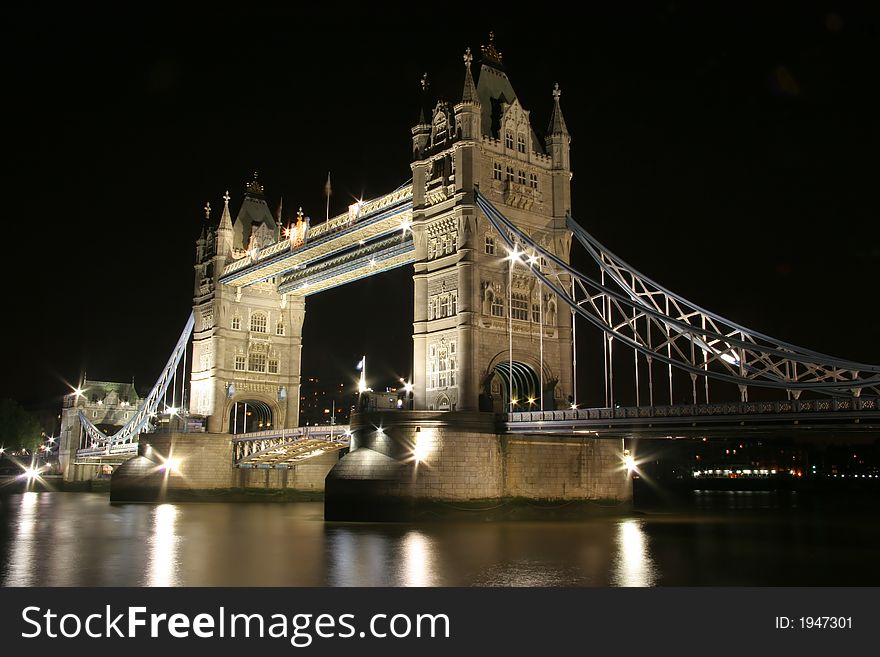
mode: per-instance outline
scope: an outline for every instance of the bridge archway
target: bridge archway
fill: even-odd
[[[257,399],[237,399],[230,406],[228,413],[228,432],[233,435],[260,431],[272,429],[275,425],[277,415],[273,406],[265,401]]]
[[[508,412],[512,373],[512,387],[515,411],[541,410],[541,378],[533,365],[519,360],[501,360],[492,364],[482,386],[481,399],[481,410],[500,412]],[[552,410],[556,380],[550,376],[545,368],[543,379],[544,389],[544,410]]]

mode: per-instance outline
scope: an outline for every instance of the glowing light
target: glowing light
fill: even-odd
[[[635,460],[629,450],[624,450],[624,464],[627,470],[627,474],[632,474],[632,472],[636,470],[636,465]]]
[[[169,406],[171,407],[166,407],[166,412],[172,417],[176,415],[180,409],[174,406]]]
[[[408,394],[413,392],[414,387],[412,383],[407,381],[404,385],[404,391]]]
[[[0,455],[4,454],[5,452],[5,447],[0,447]]]
[[[169,458],[165,460],[161,467],[162,471],[167,472],[175,473],[179,473],[179,467],[182,459],[177,458],[173,458],[169,457]]]
[[[40,472],[40,468],[29,467],[25,469],[23,475],[29,482],[32,481],[38,477]]]
[[[404,236],[409,229],[411,231],[412,222],[408,220],[405,219],[400,222],[400,228]]]
[[[427,430],[423,431],[418,431],[416,435],[413,453],[414,460],[418,463],[425,462],[432,450],[432,443]]]
[[[577,410],[578,406],[576,403],[572,403],[570,406],[571,410]]]
[[[535,403],[536,399],[533,397],[529,397],[528,400],[527,400],[530,405],[532,405]]]
[[[515,398],[514,398],[511,400],[513,405],[515,405],[517,404],[519,400]]]
[[[530,265],[536,265],[539,259],[538,256],[534,255],[528,257],[528,264]]]
[[[73,392],[77,398],[85,396],[84,395],[84,390],[79,387],[73,389]]]
[[[514,246],[512,250],[508,250],[509,255],[504,259],[512,261],[519,261],[521,255],[524,255],[518,251],[518,247]]]
[[[724,353],[720,354],[720,358],[726,362],[733,365],[739,365],[740,361],[734,352],[728,353]]]
[[[373,258],[371,258],[369,262],[369,264],[373,267],[377,266],[376,265],[376,260]]]

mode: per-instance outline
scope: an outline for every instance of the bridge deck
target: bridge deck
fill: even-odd
[[[773,432],[785,427],[806,430],[816,427],[837,431],[875,431],[880,429],[880,397],[864,398],[803,400],[776,402],[746,402],[684,405],[578,409],[510,413],[505,416],[504,429],[511,433],[595,433],[606,432],[616,435],[637,435],[667,437],[727,430]]]
[[[220,279],[221,283],[243,287],[294,271],[344,253],[359,246],[401,230],[401,226],[411,221],[412,213],[412,187],[408,186],[362,205],[357,209],[336,217],[309,230],[305,244],[295,247],[285,238],[257,252],[255,257],[248,255],[227,265]]]

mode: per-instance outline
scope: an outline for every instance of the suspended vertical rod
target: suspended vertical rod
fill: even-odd
[[[673,379],[671,359],[671,353],[670,330],[669,325],[665,323],[665,328],[667,348],[668,368],[669,396],[669,404],[674,405],[673,394]],[[665,315],[669,318],[669,297],[666,295],[665,302]]]
[[[577,351],[576,328],[576,316],[574,308],[571,308],[571,315],[572,337],[572,372],[573,376],[572,391],[573,407],[577,407]],[[572,299],[576,305],[577,304],[575,292],[575,281],[573,276],[570,276],[571,281]]]
[[[543,337],[543,284],[539,279],[539,331],[540,371],[540,410],[544,412],[544,396],[543,373],[543,360],[544,356]]]
[[[508,279],[508,302],[507,306],[508,324],[509,348],[509,413],[513,413],[513,371],[512,330],[512,286],[513,258],[509,258]],[[516,248],[514,245],[514,253],[516,253]]]
[[[649,382],[649,406],[654,407],[653,386],[652,358],[649,355],[647,358]],[[650,318],[647,315],[645,316],[647,332],[647,338],[649,351],[653,352],[652,345],[652,326]]]
[[[187,364],[187,354],[188,344],[184,349],[182,357],[183,358],[182,373],[181,400],[181,415],[187,411],[186,400],[186,392],[187,384],[186,386]]]
[[[609,376],[608,357],[608,343],[606,335],[603,333],[601,337],[603,342],[603,356],[604,378],[605,402],[605,408],[610,407],[609,398],[609,391],[608,380]],[[610,321],[606,317],[606,301],[603,295],[602,302],[602,318],[606,325],[610,325]],[[604,269],[600,273],[602,286],[604,286]]]
[[[635,390],[636,407],[640,405],[639,376],[638,350],[633,348],[634,358]],[[637,329],[636,331],[637,313],[634,305],[632,313],[633,321],[632,323],[633,339],[637,341]],[[635,277],[632,275],[632,291],[635,296]]]
[[[703,350],[704,370],[706,373],[704,376],[705,396],[705,400],[708,405],[709,401],[709,390],[708,367],[708,351],[704,346]],[[706,327],[706,317],[704,313],[702,316],[702,327],[704,331]],[[704,344],[708,344],[706,335],[704,333],[702,337]]]

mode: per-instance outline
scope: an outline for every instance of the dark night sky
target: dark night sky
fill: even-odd
[[[226,13],[215,7],[200,15],[175,12],[10,14],[4,44],[6,249],[3,256],[5,364],[0,397],[13,397],[29,405],[55,404],[85,365],[91,378],[137,381],[144,390],[152,384],[182,328],[191,304],[194,247],[208,199],[217,213],[228,188],[237,207],[252,171],[259,170],[273,212],[283,194],[286,217],[300,205],[315,221],[324,215],[323,184],[329,169],[334,183],[331,214],[341,212],[354,197],[384,194],[409,178],[410,128],[418,116],[419,77],[428,70],[436,92],[457,101],[463,77],[462,51],[485,43],[491,28],[517,93],[541,134],[549,119],[552,84],[560,82],[564,115],[572,135],[573,215],[611,250],[688,299],[748,326],[815,350],[880,364],[877,300],[880,253],[878,195],[877,15],[831,3],[705,9],[701,3],[670,2],[607,8],[584,4],[583,18],[546,19],[538,9],[501,18],[449,3],[416,19],[411,8],[378,16],[329,10],[319,16],[294,8]],[[343,380],[364,352],[376,377],[408,374],[412,309],[410,270],[403,269],[307,299],[303,374]],[[602,388],[599,375],[586,385],[587,395]]]

